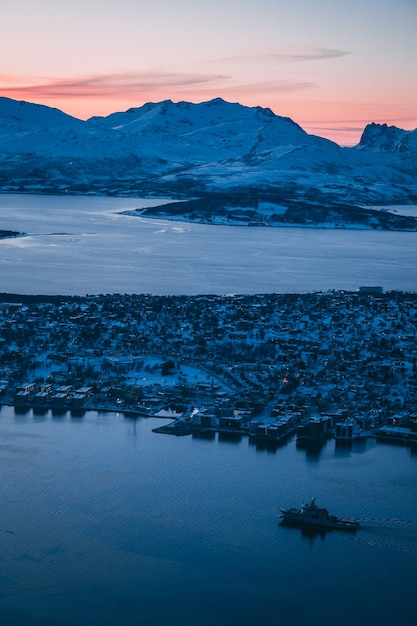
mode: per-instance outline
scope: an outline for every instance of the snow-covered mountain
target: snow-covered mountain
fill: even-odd
[[[367,125],[362,135],[358,149],[384,153],[399,154],[415,158],[417,155],[417,129],[413,131],[406,131],[396,127],[385,124],[372,124]]]
[[[249,193],[258,198],[300,200],[311,204],[336,203],[360,203],[365,204],[417,202],[417,132],[373,124],[366,127],[359,145],[354,148],[343,148],[326,139],[308,134],[291,119],[275,115],[269,108],[248,107],[218,99],[198,104],[167,101],[147,104],[105,117],[95,117],[82,121],[49,107],[0,97],[0,189],[4,191],[33,191],[124,194],[188,197],[219,193],[243,195]]]

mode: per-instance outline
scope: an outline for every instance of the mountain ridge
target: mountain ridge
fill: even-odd
[[[94,116],[86,120],[80,120],[56,108],[0,97],[0,192],[87,193],[118,195],[169,197],[180,200],[220,195],[255,198],[256,202],[297,203],[305,207],[417,203],[417,131],[408,131],[384,124],[371,123],[366,126],[358,145],[349,149],[327,139],[309,134],[290,118],[278,116],[268,108],[245,106],[218,98],[197,104],[183,101],[175,103],[171,100],[147,104],[105,116]]]

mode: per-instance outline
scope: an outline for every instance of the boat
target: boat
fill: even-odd
[[[305,525],[326,528],[343,530],[356,531],[359,527],[359,522],[350,519],[340,518],[329,513],[327,509],[316,505],[315,498],[312,498],[309,504],[304,504],[299,508],[294,507],[286,509],[280,509],[284,522],[305,526]]]

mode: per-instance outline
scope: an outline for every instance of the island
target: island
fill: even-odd
[[[22,233],[20,233],[16,231],[7,230],[3,229],[0,229],[0,239],[4,239],[9,238],[21,236]]]
[[[383,210],[346,203],[342,203],[335,198],[331,203],[328,198],[322,197],[316,190],[311,201],[272,193],[249,192],[228,194],[206,194],[197,198],[179,200],[141,209],[122,211],[126,215],[211,224],[274,227],[296,226],[300,227],[343,228],[406,231],[417,231],[417,217],[404,215]]]

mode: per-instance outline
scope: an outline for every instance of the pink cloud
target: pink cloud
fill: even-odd
[[[0,85],[0,93],[17,98],[26,97],[45,98],[104,98],[131,99],[149,93],[159,93],[166,97],[173,93],[195,94],[194,96],[206,94],[210,97],[221,94],[239,95],[251,93],[284,92],[312,88],[312,83],[299,81],[283,80],[244,84],[234,84],[230,76],[217,74],[188,74],[161,72],[148,72],[140,74],[132,74],[126,73],[69,78],[65,79],[54,79],[43,82],[27,81],[27,84],[18,83],[16,79],[10,79],[0,75],[0,82],[6,83],[6,87]]]
[[[126,72],[52,79],[33,78],[0,74],[0,95],[41,103],[47,102],[83,120],[95,115],[104,115],[133,106],[140,106],[148,101],[158,101],[166,99],[200,102],[217,97],[251,106],[262,106],[271,108],[276,114],[290,117],[308,131],[349,145],[358,140],[365,125],[373,120],[415,129],[415,114],[408,106],[398,107],[389,102],[379,105],[374,102],[361,101],[360,97],[338,102],[324,100],[319,85],[309,80],[287,79],[248,81],[226,74],[203,72],[191,73],[152,71],[135,73]],[[318,49],[317,55],[329,58],[333,52],[329,50],[322,52]],[[291,57],[302,58],[301,49],[291,51]],[[309,58],[314,56],[312,51]]]
[[[0,87],[0,91],[4,94],[13,94],[14,97],[31,96],[46,98],[51,98],[112,97],[125,98],[133,95],[137,97],[139,91],[158,91],[168,89],[188,88],[202,84],[225,81],[229,77],[220,75],[187,74],[158,72],[148,72],[141,74],[132,74],[126,73],[69,78],[65,79],[53,79],[43,82],[28,81],[29,84],[18,84],[16,78],[12,80],[8,77],[0,76],[0,81],[9,83],[8,87]],[[10,85],[10,82],[17,84]]]

